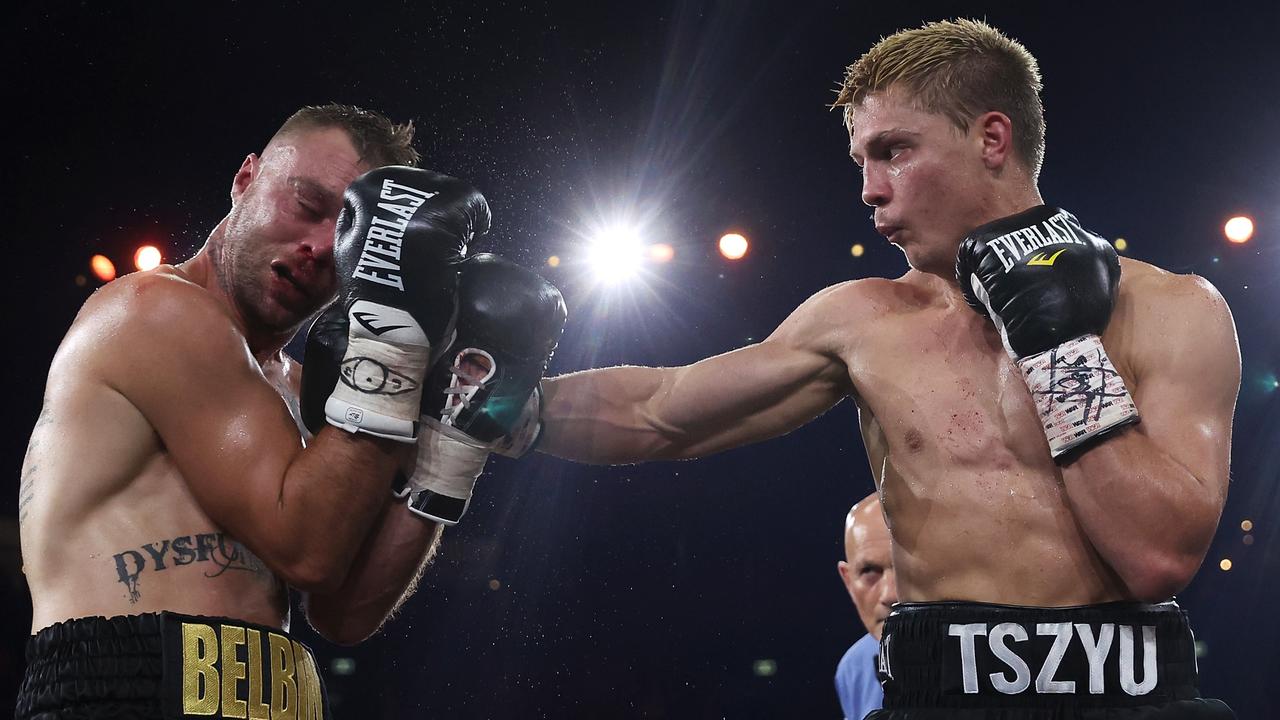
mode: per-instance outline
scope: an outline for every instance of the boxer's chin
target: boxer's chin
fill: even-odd
[[[282,299],[272,292],[270,287],[264,288],[246,288],[238,298],[242,313],[247,321],[253,324],[257,329],[273,333],[279,333],[296,330],[307,317],[314,313],[315,308],[305,311],[298,303]]]
[[[952,278],[955,274],[956,254],[957,248],[951,248],[949,252],[945,250],[915,242],[910,242],[905,244],[899,244],[899,248],[903,251],[907,262],[911,268],[920,272]]]

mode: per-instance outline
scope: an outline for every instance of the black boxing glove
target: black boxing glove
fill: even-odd
[[[318,434],[328,423],[325,411],[327,401],[340,375],[340,367],[347,350],[349,325],[345,308],[336,302],[329,305],[313,322],[308,332],[304,348],[303,366],[299,399],[301,417],[308,431],[313,435]]]
[[[422,432],[419,438],[417,462],[404,491],[409,494],[409,510],[443,524],[455,525],[465,512],[476,480],[492,450],[513,456],[525,453],[538,438],[539,385],[566,322],[566,308],[559,290],[537,274],[497,255],[479,254],[464,260],[460,273],[457,336],[428,375],[422,401]]]
[[[324,397],[323,416],[330,425],[409,443],[416,439],[422,384],[427,368],[451,338],[456,310],[457,268],[473,235],[488,231],[491,213],[481,193],[456,178],[422,169],[392,165],[372,170],[353,181],[344,194],[344,206],[336,226],[334,256],[339,288],[337,300],[311,326],[304,363],[302,402],[306,424],[315,432],[317,398]]]
[[[1099,337],[1108,325],[1115,301],[1120,275],[1119,259],[1109,242],[1083,228],[1071,213],[1052,207],[1039,206],[975,229],[959,246],[956,275],[968,304],[993,319],[1008,353],[1017,363],[1036,403],[1054,459],[1107,432],[1138,420],[1138,411],[1124,383],[1108,357]]]

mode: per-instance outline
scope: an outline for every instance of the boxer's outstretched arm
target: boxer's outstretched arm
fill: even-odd
[[[60,349],[142,412],[186,481],[195,500],[212,521],[251,550],[291,585],[304,589],[324,589],[340,583],[386,497],[391,479],[407,445],[326,427],[304,452],[297,428],[276,390],[266,380],[242,337],[220,306],[202,289],[174,277],[157,275],[123,279],[102,289],[85,307]]]
[[[584,371],[544,381],[543,433],[538,450],[572,460],[603,464],[697,457],[784,434],[815,418],[851,392],[849,374],[839,352],[849,331],[848,308],[858,306],[859,287],[853,282],[826,288],[801,305],[764,341],[682,367],[658,368],[624,366]]]
[[[1092,446],[1063,468],[1064,482],[1074,513],[1092,543],[1139,600],[1162,601],[1183,589],[1193,577],[1209,548],[1227,494],[1232,417],[1240,382],[1240,356],[1233,320],[1224,300],[1208,282],[1196,277],[1162,276],[1155,287],[1139,288],[1133,295],[1136,336],[1131,364],[1141,422]]]

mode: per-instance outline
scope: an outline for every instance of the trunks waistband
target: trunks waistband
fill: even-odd
[[[1197,697],[1197,671],[1192,633],[1182,609],[1173,601],[1157,604],[1123,602],[1064,608],[1041,608],[956,602],[898,604],[885,623],[878,662],[879,675],[885,689],[885,708],[1112,707],[1151,705]]]
[[[169,612],[103,618],[89,617],[59,622],[40,631],[27,642],[28,669],[18,699],[18,718],[71,709],[123,711],[130,716],[176,718],[199,717],[267,717],[294,720],[321,720],[329,717],[324,688],[311,650],[280,629],[227,618],[184,615]]]

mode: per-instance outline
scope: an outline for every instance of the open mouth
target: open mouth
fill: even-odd
[[[287,282],[300,293],[305,296],[308,294],[306,289],[293,274],[289,267],[281,262],[273,262],[271,266],[272,271],[280,278]]]

